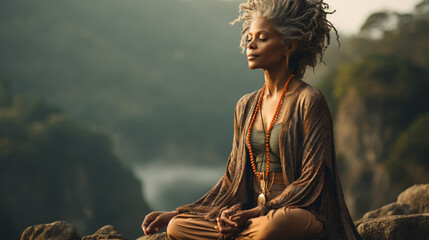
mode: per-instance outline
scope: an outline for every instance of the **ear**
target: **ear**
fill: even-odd
[[[296,50],[298,46],[298,44],[297,40],[290,40],[286,42],[286,50],[285,55],[288,56],[292,55]]]

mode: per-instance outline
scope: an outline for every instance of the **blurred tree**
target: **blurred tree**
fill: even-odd
[[[399,17],[397,13],[387,12],[388,11],[384,11],[382,12],[378,12],[371,15],[366,19],[365,23],[361,26],[360,31],[360,35],[361,35],[367,38],[378,39],[382,37],[384,33],[385,32],[396,28],[398,24],[399,20]]]
[[[413,184],[421,184],[429,182],[429,159],[428,155],[429,137],[429,113],[422,115],[412,122],[408,128],[404,130],[394,143],[389,157],[386,163],[388,168],[392,174],[392,181],[394,182],[395,192],[399,192],[405,188]]]
[[[68,221],[77,226],[81,234],[89,234],[94,232],[100,227],[107,224],[111,224],[118,228],[121,233],[134,238],[142,234],[139,226],[142,216],[150,210],[142,198],[141,185],[129,169],[123,166],[113,153],[111,141],[106,135],[93,131],[70,120],[57,108],[42,102],[13,95],[8,88],[8,84],[4,81],[0,81],[0,97],[2,105],[0,111],[0,196],[1,223],[0,228],[3,236],[7,239],[17,239],[26,226],[60,220]]]

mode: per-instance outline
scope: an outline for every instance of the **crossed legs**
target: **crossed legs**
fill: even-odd
[[[306,210],[298,208],[290,208],[285,207],[274,210],[271,210],[267,215],[251,219],[247,223],[245,229],[235,238],[239,240],[296,240],[315,239],[323,237],[323,224],[310,212]],[[217,223],[205,220],[203,217],[186,213],[178,215],[171,220],[167,228],[167,235],[169,240],[196,239],[194,240],[209,239],[218,239],[222,236],[213,228]]]

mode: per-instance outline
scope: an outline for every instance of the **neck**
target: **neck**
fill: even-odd
[[[269,97],[271,97],[281,93],[283,89],[285,83],[291,74],[291,73],[288,69],[283,67],[278,67],[280,68],[272,69],[264,69],[264,75],[266,87],[265,95]]]

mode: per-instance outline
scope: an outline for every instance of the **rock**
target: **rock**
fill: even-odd
[[[386,205],[378,209],[366,213],[363,218],[355,222],[357,229],[363,240],[429,240],[429,184],[423,185],[416,185],[409,188],[399,195],[397,202]],[[76,228],[67,222],[59,221],[48,224],[42,224],[28,227],[22,234],[21,240],[108,240],[126,240],[112,225],[108,225],[101,228],[92,235],[83,237],[82,239],[78,236]],[[166,233],[159,233],[151,236],[142,236],[136,240],[166,240]]]
[[[165,231],[164,233],[161,233],[155,234],[151,236],[143,236],[137,239],[138,240],[165,240],[167,239]]]
[[[106,239],[113,240],[126,240],[126,238],[121,235],[115,228],[114,226],[110,225],[106,225],[101,228],[92,235],[83,237],[82,240],[102,240]]]
[[[358,231],[364,240],[407,240],[411,239],[416,240],[429,240],[429,184],[425,184],[423,185],[415,185],[407,189],[398,196],[397,202],[386,205],[380,208],[366,213],[363,218],[355,222]]]
[[[411,209],[411,206],[407,204],[403,203],[399,203],[395,202],[384,206],[378,209],[370,211],[365,214],[364,215],[361,220],[360,220],[354,223],[358,225],[365,220],[375,218],[397,215],[403,215],[416,214],[417,212]]]
[[[77,232],[76,227],[67,222],[61,221],[57,221],[52,223],[46,224],[41,224],[28,227],[25,229],[21,236],[21,240],[79,240],[81,239]]]
[[[414,214],[408,215],[391,216],[379,218],[371,219],[364,221],[357,227],[358,232],[364,240],[406,240],[410,239],[417,240],[429,240],[429,214]]]
[[[429,213],[429,184],[422,184],[418,185],[415,185],[407,189],[398,196],[397,201],[399,203],[404,203],[410,205],[413,210],[419,213]]]

